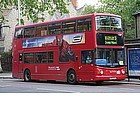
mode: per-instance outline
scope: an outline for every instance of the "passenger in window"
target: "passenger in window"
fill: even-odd
[[[39,63],[39,59],[37,55],[36,59],[36,63]]]
[[[89,51],[87,56],[86,61],[87,64],[91,64],[93,60],[92,59],[92,53],[93,52]]]

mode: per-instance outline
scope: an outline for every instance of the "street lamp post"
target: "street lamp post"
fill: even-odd
[[[18,24],[20,25],[21,24],[20,19],[20,0],[18,0]]]
[[[2,73],[3,72],[1,64],[1,54],[0,56],[0,73]]]

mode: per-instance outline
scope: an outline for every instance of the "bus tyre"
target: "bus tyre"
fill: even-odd
[[[67,75],[67,82],[70,84],[75,84],[76,82],[76,72],[74,70],[70,70]]]
[[[31,75],[30,70],[26,69],[28,70],[25,70],[24,75],[24,81],[27,82],[31,81]]]

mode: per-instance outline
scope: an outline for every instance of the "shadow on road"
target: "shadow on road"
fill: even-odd
[[[59,85],[58,84],[73,85],[77,85],[81,86],[79,85],[83,86],[81,85],[87,86],[104,86],[119,85],[126,84],[128,83],[124,83],[120,81],[104,81],[102,84],[98,85],[95,83],[97,82],[81,82],[74,84],[68,84],[67,82],[59,81],[55,81],[51,80],[47,81],[39,81],[33,80],[29,82],[25,82],[22,80],[19,81],[21,82],[28,83],[32,82],[33,83],[47,83]]]

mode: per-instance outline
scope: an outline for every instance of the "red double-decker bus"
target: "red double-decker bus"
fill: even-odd
[[[124,44],[122,26],[121,17],[117,15],[111,14],[107,14],[95,13],[97,14],[92,14],[70,18],[47,22],[33,24],[29,25],[17,26],[15,30],[12,47],[13,54],[12,67],[12,72],[13,78],[21,78],[25,81],[38,80],[47,80],[66,81],[71,84],[75,84],[77,82],[95,82],[100,83],[104,81],[115,80],[124,80],[126,77],[124,49]]]

